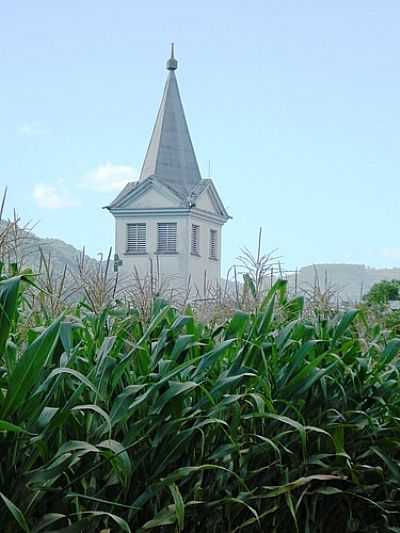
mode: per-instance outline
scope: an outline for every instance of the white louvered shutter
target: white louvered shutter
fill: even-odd
[[[198,225],[194,225],[193,223],[192,228],[192,232],[191,249],[191,253],[195,255],[200,255],[200,226]]]
[[[139,254],[142,253],[146,253],[146,223],[135,223],[133,224],[127,224],[127,253],[135,253]]]
[[[210,229],[210,233],[209,250],[209,257],[212,259],[217,259],[217,230]]]
[[[177,223],[158,223],[158,253],[176,253],[177,239]]]

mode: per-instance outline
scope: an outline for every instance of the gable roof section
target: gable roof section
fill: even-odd
[[[155,176],[151,176],[145,180],[128,183],[121,192],[110,205],[105,207],[110,211],[115,213],[119,210],[126,210],[129,204],[147,192],[150,188],[154,188],[159,192],[171,200],[176,199],[178,208],[185,208],[199,214],[206,215],[208,213],[222,218],[227,221],[230,217],[225,208],[211,179],[202,179],[192,190],[188,196],[184,199],[171,188]],[[208,194],[215,210],[214,214],[196,206],[196,201],[204,194]],[[154,209],[158,210],[161,206],[150,205],[145,209],[150,210]]]
[[[204,194],[208,194],[217,215],[222,217],[227,221],[230,217],[224,206],[222,201],[212,180],[208,178],[206,179],[202,179],[202,181],[193,191],[191,197],[193,198],[195,206],[193,206],[194,210],[204,211],[196,207],[196,200],[201,198]]]
[[[117,196],[111,203],[111,204],[105,207],[109,209],[116,207],[121,204],[121,203],[134,189],[138,184],[138,181],[133,181],[135,182],[131,182],[127,183],[120,193]]]
[[[153,188],[171,200],[176,200],[177,206],[182,206],[182,200],[176,192],[154,176],[151,176],[145,180],[127,184],[124,189],[107,208],[111,211],[121,209],[126,209],[128,205],[152,188]],[[148,208],[159,208],[159,206],[155,206],[149,205]]]

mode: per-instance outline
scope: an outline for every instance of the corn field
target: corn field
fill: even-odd
[[[157,298],[146,320],[133,306],[111,305],[96,311],[85,301],[63,310],[58,318],[31,308],[29,293],[36,288],[32,275],[17,275],[0,280],[0,532],[190,532],[267,532],[283,533],[400,532],[400,414],[399,359],[400,341],[361,310],[319,314],[304,314],[302,297],[289,298],[285,281],[277,281],[253,311],[238,310],[225,320],[203,323],[189,307],[179,311]]]

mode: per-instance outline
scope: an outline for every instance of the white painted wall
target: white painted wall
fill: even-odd
[[[156,274],[159,266],[160,277],[163,283],[167,283],[174,287],[180,287],[187,278],[188,268],[188,257],[186,241],[187,231],[187,217],[180,216],[173,216],[148,215],[144,216],[132,216],[116,217],[116,251],[123,263],[119,270],[124,274],[131,274],[136,268],[143,279],[151,273],[151,260],[153,264],[153,273]],[[157,254],[158,230],[158,222],[177,222],[177,254]],[[127,223],[146,223],[146,254],[140,255],[127,253]]]
[[[187,286],[189,279],[192,291],[192,297],[204,297],[204,279],[207,285],[215,285],[220,282],[221,268],[221,225],[207,221],[202,218],[191,215],[174,216],[158,214],[154,215],[138,216],[116,216],[116,251],[123,263],[120,269],[122,274],[131,275],[136,267],[142,279],[150,275],[152,260],[154,276],[159,270],[161,283],[164,287],[182,289]],[[157,222],[177,222],[177,254],[157,254],[158,230]],[[140,255],[127,253],[127,223],[146,223],[146,254]],[[191,255],[191,240],[192,224],[200,225],[200,256]],[[217,230],[217,260],[209,259],[209,247],[210,229]]]
[[[162,208],[179,207],[179,202],[175,195],[166,193],[165,189],[159,190],[154,186],[145,191],[140,195],[129,200],[121,206],[127,208],[131,208],[136,209],[153,207]]]
[[[191,215],[190,219],[189,228],[189,240],[191,236],[192,223],[200,226],[200,235],[199,239],[200,245],[200,256],[195,256],[190,253],[191,247],[189,249],[189,270],[191,273],[191,280],[194,290],[202,297],[204,297],[204,285],[215,285],[220,283],[221,275],[221,246],[222,226],[216,223],[207,221],[202,218]],[[210,259],[209,254],[209,242],[211,229],[217,230],[217,260]],[[206,291],[207,294],[207,286]]]
[[[216,211],[214,205],[207,190],[206,189],[196,201],[196,207],[205,211],[210,211],[208,212],[215,213]]]
[[[159,278],[162,288],[183,289],[187,287],[190,279],[192,298],[203,298],[209,295],[209,287],[219,285],[221,276],[222,224],[220,215],[208,190],[204,190],[192,211],[180,214],[167,214],[159,211],[163,209],[182,209],[181,200],[165,187],[155,182],[141,193],[134,192],[119,208],[132,210],[130,215],[119,214],[117,208],[114,212],[116,223],[116,241],[115,251],[119,256],[123,263],[120,269],[121,274],[130,276],[136,268],[142,279],[149,277],[152,270],[155,279]],[[177,254],[157,254],[158,232],[158,222],[177,222]],[[146,253],[141,255],[127,253],[127,223],[146,223]],[[191,254],[192,223],[200,226],[200,252],[199,257]],[[217,259],[211,259],[209,255],[210,229],[217,230]],[[140,209],[148,211],[145,215],[140,213]]]

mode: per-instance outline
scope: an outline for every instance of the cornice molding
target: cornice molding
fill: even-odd
[[[126,217],[130,217],[134,218],[150,216],[192,216],[217,223],[221,225],[227,221],[227,218],[195,207],[193,208],[171,208],[138,208],[134,209],[126,208],[110,208],[109,211],[117,218]]]

